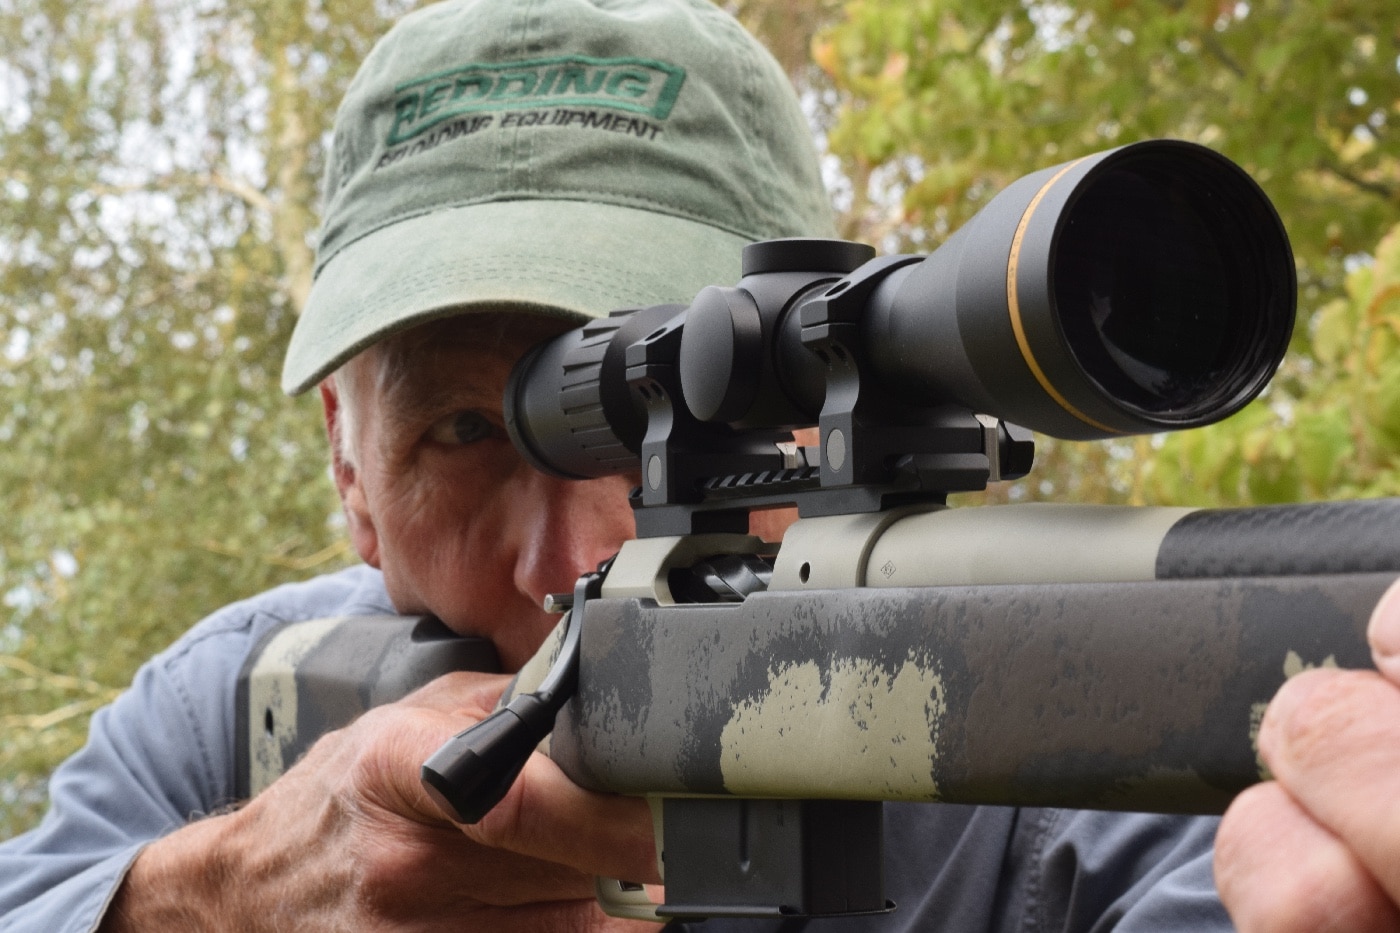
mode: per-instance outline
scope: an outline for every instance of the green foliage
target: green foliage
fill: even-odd
[[[78,5],[41,0],[6,0],[0,8],[0,462],[0,837],[19,831],[41,812],[46,773],[82,742],[88,714],[128,682],[136,666],[210,611],[269,586],[336,566],[349,558],[330,484],[319,409],[313,399],[287,400],[277,388],[282,354],[309,281],[318,179],[330,117],[359,58],[407,3],[338,2],[332,16],[319,2],[246,1],[234,7],[180,0]]]
[[[820,79],[810,54],[811,41],[820,30],[838,21],[841,13],[841,4],[836,0],[726,0],[719,4],[733,15],[753,34],[759,38],[794,80],[800,89],[807,88]]]
[[[1299,265],[1301,308],[1293,353],[1267,398],[1221,427],[1168,440],[1126,440],[1096,446],[1044,442],[1033,478],[983,498],[1073,498],[1103,501],[1207,501],[1232,504],[1355,494],[1390,489],[1383,468],[1400,450],[1387,423],[1396,379],[1379,357],[1363,368],[1354,356],[1337,356],[1345,306],[1355,309],[1355,278],[1339,306],[1345,265],[1367,258],[1400,215],[1400,6],[1389,0],[1268,0],[1246,3],[1194,0],[1129,3],[1122,0],[850,0],[843,20],[819,34],[813,53],[836,87],[842,105],[829,138],[850,179],[847,234],[888,249],[932,249],[1011,181],[1036,169],[1142,138],[1170,136],[1206,143],[1241,163],[1270,193],[1291,235]]]
[[[1400,8],[1386,0],[1239,3],[1082,0],[1072,3],[1011,3],[1004,0],[851,0],[845,21],[823,32],[815,53],[846,99],[839,123],[831,135],[833,150],[855,163],[887,167],[889,185],[900,193],[905,235],[919,229],[940,236],[960,225],[997,190],[1031,170],[1136,139],[1171,136],[1202,141],[1244,164],[1277,201],[1307,265],[1369,251],[1381,231],[1400,220],[1400,145],[1395,138],[1400,79],[1396,66]]]

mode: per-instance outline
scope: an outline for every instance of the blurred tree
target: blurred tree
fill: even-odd
[[[814,85],[827,83],[811,57],[811,43],[821,30],[839,21],[842,11],[840,0],[729,0],[720,4],[744,24],[749,31],[761,39],[801,90],[811,90]]]
[[[282,350],[308,286],[317,186],[330,114],[371,41],[416,0],[258,0],[122,0],[80,5],[58,0],[0,0],[0,600],[0,837],[27,826],[41,809],[47,770],[81,742],[88,714],[127,682],[136,665],[219,604],[347,561],[314,401],[287,402],[276,389]],[[1277,200],[1304,259],[1305,306],[1328,305],[1268,401],[1218,432],[1054,448],[1017,496],[1215,501],[1392,490],[1400,377],[1385,362],[1397,329],[1400,247],[1377,248],[1374,269],[1363,260],[1385,226],[1396,222],[1396,8],[1382,0],[1336,4],[1299,0],[1277,9],[1201,2],[1045,4],[959,0],[730,0],[725,4],[766,41],[803,91],[820,135],[829,129],[846,232],[886,248],[929,249],[1010,180],[1037,167],[1144,135],[1198,138],[1246,164]],[[1345,260],[1359,266],[1338,298]],[[1335,395],[1307,394],[1323,382],[1339,387]]]
[[[1292,236],[1299,264],[1301,305],[1294,354],[1264,400],[1251,411],[1208,433],[1094,445],[1045,444],[1031,479],[990,496],[1230,502],[1272,501],[1358,490],[1399,491],[1382,467],[1400,452],[1387,437],[1362,437],[1359,417],[1327,421],[1321,396],[1340,402],[1324,371],[1341,380],[1379,375],[1352,369],[1364,356],[1313,356],[1313,313],[1341,294],[1344,267],[1364,263],[1383,233],[1400,220],[1400,10],[1392,0],[1240,0],[1160,0],[1135,4],[1118,0],[849,0],[844,18],[817,35],[813,56],[831,78],[841,101],[830,144],[846,169],[847,235],[891,249],[931,250],[1011,181],[1035,169],[1141,138],[1171,136],[1208,144],[1244,165],[1272,196]],[[1349,448],[1369,450],[1376,472],[1334,486],[1318,464],[1305,469],[1291,457],[1295,444],[1304,444],[1324,463],[1342,463]],[[1144,477],[1152,458],[1170,458],[1178,467]]]
[[[88,714],[128,682],[135,667],[203,615],[226,602],[346,560],[315,401],[288,402],[277,388],[283,349],[310,280],[318,178],[329,119],[359,58],[410,0],[249,0],[231,5],[202,0],[122,0],[93,4],[40,0],[0,0],[0,528],[0,838],[26,826],[41,809],[46,772],[82,741]]]

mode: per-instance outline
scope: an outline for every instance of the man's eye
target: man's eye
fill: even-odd
[[[461,411],[440,419],[431,426],[428,433],[431,440],[446,444],[470,444],[496,436],[497,432],[487,417],[477,411]]]

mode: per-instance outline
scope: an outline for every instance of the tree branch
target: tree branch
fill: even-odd
[[[274,204],[263,192],[244,181],[216,172],[194,177],[195,181],[235,196],[254,209],[270,214],[274,211]]]
[[[0,717],[0,727],[7,729],[21,729],[31,732],[42,732],[71,719],[94,712],[109,700],[94,698],[76,701],[42,714],[16,714]]]
[[[45,670],[18,656],[5,654],[0,656],[0,668],[7,668],[29,678],[35,684],[66,691],[83,692],[94,695],[104,702],[114,698],[120,691],[89,679],[78,678]]]
[[[1214,58],[1239,79],[1245,79],[1247,72],[1228,52],[1213,33],[1207,30],[1202,33],[1201,39],[1203,48]]]
[[[1319,170],[1332,175],[1360,190],[1377,196],[1387,201],[1396,201],[1400,193],[1397,189],[1380,182],[1372,181],[1361,177],[1343,167],[1323,160],[1319,165]]]

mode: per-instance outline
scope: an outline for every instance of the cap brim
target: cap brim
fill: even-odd
[[[282,376],[282,389],[292,395],[305,391],[361,351],[389,335],[437,318],[480,311],[514,311],[594,318],[618,309],[668,303],[688,303],[705,285],[732,284],[739,278],[743,237],[706,224],[650,210],[582,201],[541,199],[498,201],[445,209],[399,221],[344,247],[321,269],[289,345]]]

